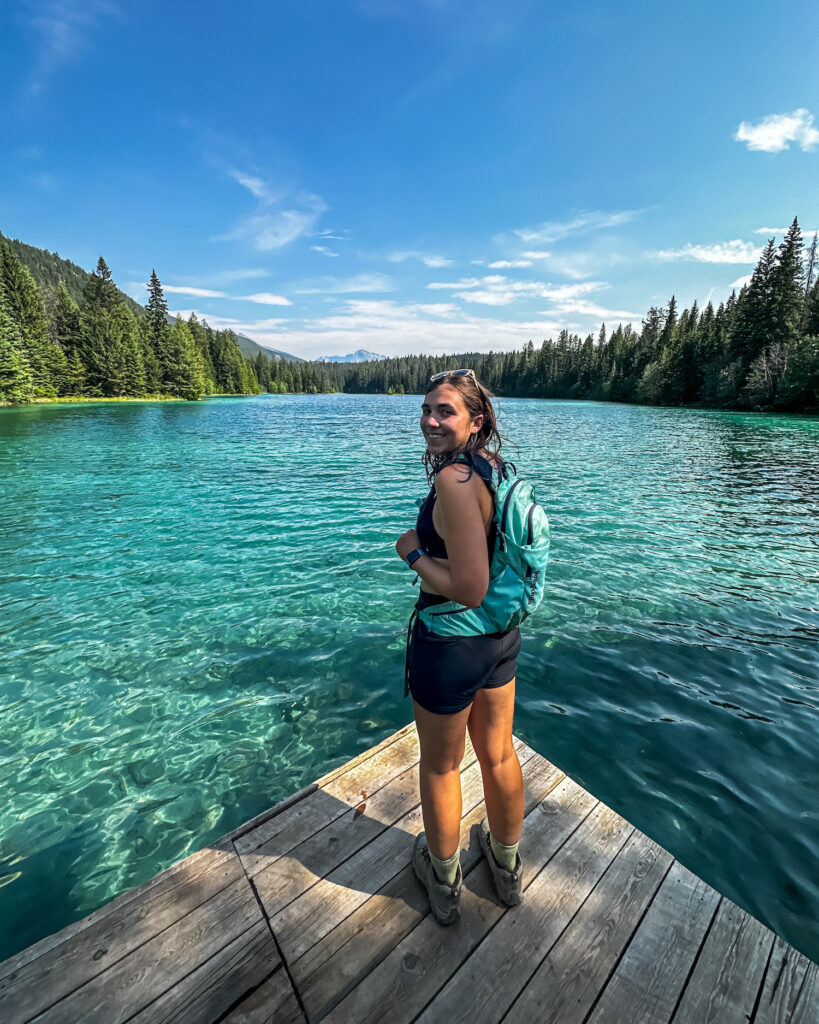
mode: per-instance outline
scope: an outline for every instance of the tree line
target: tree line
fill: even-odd
[[[196,400],[204,394],[256,394],[260,388],[253,368],[238,348],[235,336],[231,331],[215,331],[192,315],[188,320],[170,318],[159,278],[152,272],[147,309],[138,306],[117,290],[105,260],[101,256],[94,272],[85,278],[79,303],[73,299],[63,279],[40,290],[28,268],[16,256],[8,239],[1,239],[0,244],[0,402],[20,403],[48,397],[167,397]]]
[[[423,393],[432,374],[453,366],[470,366],[493,392],[502,396],[606,400],[646,404],[796,411],[819,410],[819,278],[814,282],[816,238],[804,259],[801,230],[795,218],[778,249],[770,238],[747,285],[714,308],[712,303],[679,310],[674,296],[665,307],[651,307],[638,331],[629,324],[583,338],[566,330],[536,348],[531,339],[521,350],[441,356],[413,355],[363,363],[295,362],[259,353],[250,362],[242,354],[231,331],[215,331],[194,316],[171,323],[158,277],[152,273],[147,310],[135,313],[115,287],[104,259],[86,280],[80,303],[73,300],[61,279],[41,292],[6,240],[0,241],[0,400],[15,402],[50,395],[167,395],[189,399],[216,393]]]
[[[410,356],[360,364],[322,364],[337,391],[368,393],[423,393],[431,374],[457,366],[471,366],[483,383],[500,396],[587,399],[663,405],[694,405],[722,408],[804,411],[819,409],[819,279],[813,281],[816,259],[816,238],[804,260],[802,236],[796,219],[777,250],[772,238],[766,245],[748,284],[715,309],[711,301],[701,310],[696,303],[681,312],[673,295],[666,307],[651,307],[638,331],[627,323],[608,333],[605,324],[584,338],[565,330],[554,340],[544,340],[538,349],[530,340],[522,350],[442,356]]]

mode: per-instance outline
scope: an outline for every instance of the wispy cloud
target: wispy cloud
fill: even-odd
[[[412,259],[422,261],[427,267],[434,268],[443,268],[452,265],[454,261],[450,259],[437,254],[429,254],[415,250],[407,250],[393,252],[387,256],[388,261],[395,263],[400,263]]]
[[[489,263],[488,267],[492,269],[505,269],[531,267],[533,264],[531,260],[527,259],[514,259],[508,260],[500,259]]]
[[[270,203],[277,200],[279,196],[271,191],[267,183],[262,178],[248,174],[235,169],[229,169],[229,175],[258,199],[266,203]]]
[[[551,252],[540,250],[529,250],[521,253],[522,257],[527,259],[536,260],[547,259],[551,256]]]
[[[265,292],[235,297],[238,299],[264,305],[281,306],[288,306],[292,305],[292,301],[281,295]]]
[[[184,285],[178,286],[166,284],[162,286],[164,292],[170,294],[179,294],[202,298],[223,298],[228,297],[225,292],[216,290]],[[143,287],[148,288],[147,283]]]
[[[738,278],[728,286],[732,289],[740,289],[746,285],[749,284],[752,278],[752,275],[747,275]]]
[[[38,35],[39,45],[35,63],[28,80],[28,90],[33,96],[45,90],[51,76],[61,67],[79,58],[90,46],[89,37],[102,17],[120,14],[117,5],[109,0],[47,0],[31,4],[29,8],[33,11],[28,20],[29,27]]]
[[[312,233],[320,217],[328,208],[322,198],[312,193],[303,193],[287,198],[287,194],[273,189],[263,178],[231,168],[229,175],[256,198],[258,203],[256,211],[238,222],[231,230],[217,237],[219,241],[245,241],[258,251],[267,251],[280,249],[302,237]]]
[[[275,321],[238,321],[206,317],[213,327],[229,327],[254,339],[260,344],[309,358],[331,353],[344,353],[363,347],[386,354],[417,352],[435,353],[496,350],[520,347],[531,339],[538,342],[565,327],[576,326],[545,317],[518,322],[465,313],[449,303],[400,303],[392,300],[356,299],[346,301],[341,308],[325,316],[301,320]],[[188,316],[191,311],[187,310],[174,315]]]
[[[709,263],[736,264],[748,264],[757,262],[762,249],[749,242],[736,239],[727,242],[704,245],[688,243],[680,248],[659,250],[649,253],[651,257],[665,261],[686,260]]]
[[[640,323],[644,314],[632,311],[608,308],[588,300],[578,299],[568,299],[556,303],[552,309],[544,311],[543,315],[575,315],[595,318],[600,321],[614,321]]]
[[[331,277],[308,283],[292,290],[298,294],[340,294],[362,292],[385,292],[393,290],[393,280],[387,275],[374,273],[372,274],[361,274],[342,279]]]
[[[813,150],[819,142],[819,130],[814,125],[814,116],[805,108],[800,108],[790,113],[769,115],[756,122],[741,122],[734,136],[735,141],[745,142],[749,150],[762,151],[774,153],[789,149],[791,143],[795,143],[802,151]]]
[[[789,229],[788,227],[777,228],[763,227],[754,230],[755,234],[765,235],[769,237],[779,235],[785,235]],[[800,228],[803,235],[811,235],[819,231],[819,228]]]
[[[428,285],[428,289],[452,289],[456,297],[466,302],[490,306],[505,306],[522,299],[535,298],[563,301],[573,300],[581,296],[609,287],[608,283],[601,281],[591,281],[573,284],[555,284],[550,282],[513,280],[503,275],[494,274],[478,278],[465,278],[455,282],[434,282]]]
[[[310,245],[311,250],[319,253],[329,257],[338,257],[340,254],[332,250],[329,247],[320,245]]]
[[[580,213],[566,221],[546,221],[536,227],[525,227],[513,230],[513,234],[525,243],[546,244],[551,243],[573,235],[620,226],[631,221],[640,214],[643,210],[623,210],[614,212],[590,211]]]
[[[284,306],[292,305],[291,301],[285,297],[274,293],[263,292],[246,295],[231,295],[223,291],[199,287],[191,285],[180,285],[162,284],[163,292],[169,295],[184,295],[196,298],[216,298],[234,301],[247,301],[263,305]],[[148,282],[128,281],[125,286],[131,294],[141,296],[144,290],[148,290]]]

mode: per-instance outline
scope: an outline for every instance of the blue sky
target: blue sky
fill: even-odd
[[[263,343],[307,358],[364,348],[384,354],[508,349],[555,336],[563,326],[582,334],[641,318],[651,304],[721,301],[751,271],[760,247],[797,217],[808,232],[819,222],[819,7],[782,0],[775,7],[731,0],[663,5],[648,2],[391,0],[300,0],[296,2],[181,3],[140,0],[12,0],[0,8],[0,230],[91,268],[103,254],[120,286],[142,302],[151,268],[157,269],[172,311],[196,311],[217,327],[231,326]]]

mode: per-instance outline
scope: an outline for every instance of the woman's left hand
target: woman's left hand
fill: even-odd
[[[395,545],[396,551],[403,560],[412,550],[422,547],[417,533],[415,529],[410,529],[400,536]]]

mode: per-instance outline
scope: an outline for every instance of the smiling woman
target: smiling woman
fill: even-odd
[[[521,646],[519,628],[466,630],[466,635],[438,635],[414,612],[409,631],[406,664],[421,749],[420,784],[424,831],[416,838],[412,868],[429,895],[432,912],[441,925],[457,921],[462,882],[459,849],[462,801],[459,775],[467,727],[481,766],[488,817],[481,827],[481,840],[500,898],[510,906],[521,902],[521,865],[518,849],[523,819],[524,800],[521,770],[512,740],[517,655]],[[490,588],[490,562],[496,527],[493,475],[504,476],[501,443],[489,394],[469,368],[434,374],[423,401],[420,427],[428,445],[423,460],[433,484],[419,514],[415,529],[404,532],[395,548],[422,580],[416,613],[432,606],[456,603],[464,611],[480,608]]]

